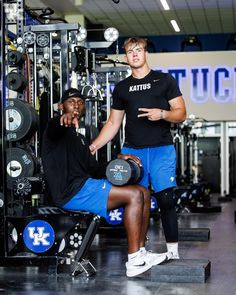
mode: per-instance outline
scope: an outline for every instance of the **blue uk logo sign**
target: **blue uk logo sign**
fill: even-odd
[[[31,222],[25,227],[23,234],[23,239],[26,246],[29,249],[33,252],[38,253],[42,253],[47,251],[47,250],[51,248],[54,243],[55,239],[55,233],[51,225],[47,222],[43,220],[35,220]]]
[[[151,196],[151,206],[150,210],[151,212],[155,210],[155,208],[156,210],[158,206],[157,203],[157,199],[153,196]]]
[[[110,210],[108,215],[107,219],[106,219],[108,223],[112,225],[116,225],[122,223],[123,219],[123,217],[124,209],[122,208],[117,208],[119,209]]]

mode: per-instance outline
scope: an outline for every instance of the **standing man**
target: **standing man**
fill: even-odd
[[[60,108],[62,115],[53,118],[49,121],[44,133],[42,148],[42,159],[44,171],[50,194],[54,204],[68,210],[85,210],[97,214],[106,218],[109,210],[124,207],[124,225],[126,230],[128,243],[128,262],[126,262],[126,273],[129,278],[140,274],[148,270],[154,265],[159,264],[166,260],[166,254],[157,254],[148,252],[144,255],[140,250],[144,246],[149,222],[150,202],[150,192],[145,188],[139,185],[129,185],[121,187],[112,186],[105,178],[105,172],[107,163],[98,163],[95,158],[91,154],[85,137],[76,131],[79,127],[80,118],[85,114],[85,99],[77,89],[69,88],[64,94],[61,100]],[[136,156],[130,155],[119,155],[119,158],[124,159],[130,158],[140,164],[140,160]]]
[[[132,70],[132,75],[117,84],[113,92],[113,102],[108,120],[102,129],[99,135],[90,146],[91,153],[94,154],[100,148],[112,140],[118,131],[122,123],[124,117],[126,114],[125,140],[122,153],[135,155],[140,158],[144,169],[144,175],[140,182],[140,184],[147,188],[151,185],[157,196],[158,204],[160,208],[162,224],[167,244],[168,257],[174,259],[179,259],[178,246],[178,230],[177,215],[173,195],[173,189],[176,185],[176,154],[170,129],[170,123],[179,123],[185,120],[186,116],[186,109],[182,94],[175,80],[170,74],[152,71],[147,62],[147,43],[146,39],[140,38],[129,38],[124,42],[125,57]]]

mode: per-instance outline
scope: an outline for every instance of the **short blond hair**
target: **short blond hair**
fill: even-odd
[[[141,44],[146,52],[148,46],[148,42],[147,39],[138,37],[129,37],[131,38],[126,39],[123,45],[124,50],[126,51],[126,50],[128,46],[132,45],[137,46],[135,45]]]

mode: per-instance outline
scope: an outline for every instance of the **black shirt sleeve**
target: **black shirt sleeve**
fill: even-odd
[[[67,127],[63,126],[60,125],[60,116],[57,116],[49,120],[48,125],[46,130],[47,134],[47,135],[50,139],[55,140],[60,139],[63,135],[64,137],[65,132]]]
[[[122,89],[121,80],[121,82],[116,85],[114,89],[112,94],[113,102],[111,108],[118,110],[124,110],[125,108],[124,104],[121,98],[121,96],[119,92],[120,87]]]
[[[167,101],[168,101],[179,96],[182,96],[182,94],[177,83],[177,82],[173,76],[169,74],[166,74],[167,85],[169,85],[166,88],[167,91],[166,96]]]

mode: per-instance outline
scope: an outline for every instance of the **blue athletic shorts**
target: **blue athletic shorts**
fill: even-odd
[[[140,184],[147,188],[151,185],[154,191],[154,192],[158,192],[168,188],[176,186],[176,152],[173,144],[168,146],[154,147],[148,148],[138,149],[123,147],[121,151],[123,155],[124,154],[131,154],[135,155],[140,158],[141,162],[143,166],[144,174],[142,178],[139,183]]]
[[[78,193],[68,202],[63,206],[64,209],[71,210],[76,210],[87,211],[101,216],[106,218],[107,216],[107,206],[109,193],[113,184],[109,183],[106,179],[95,179],[89,178]]]

